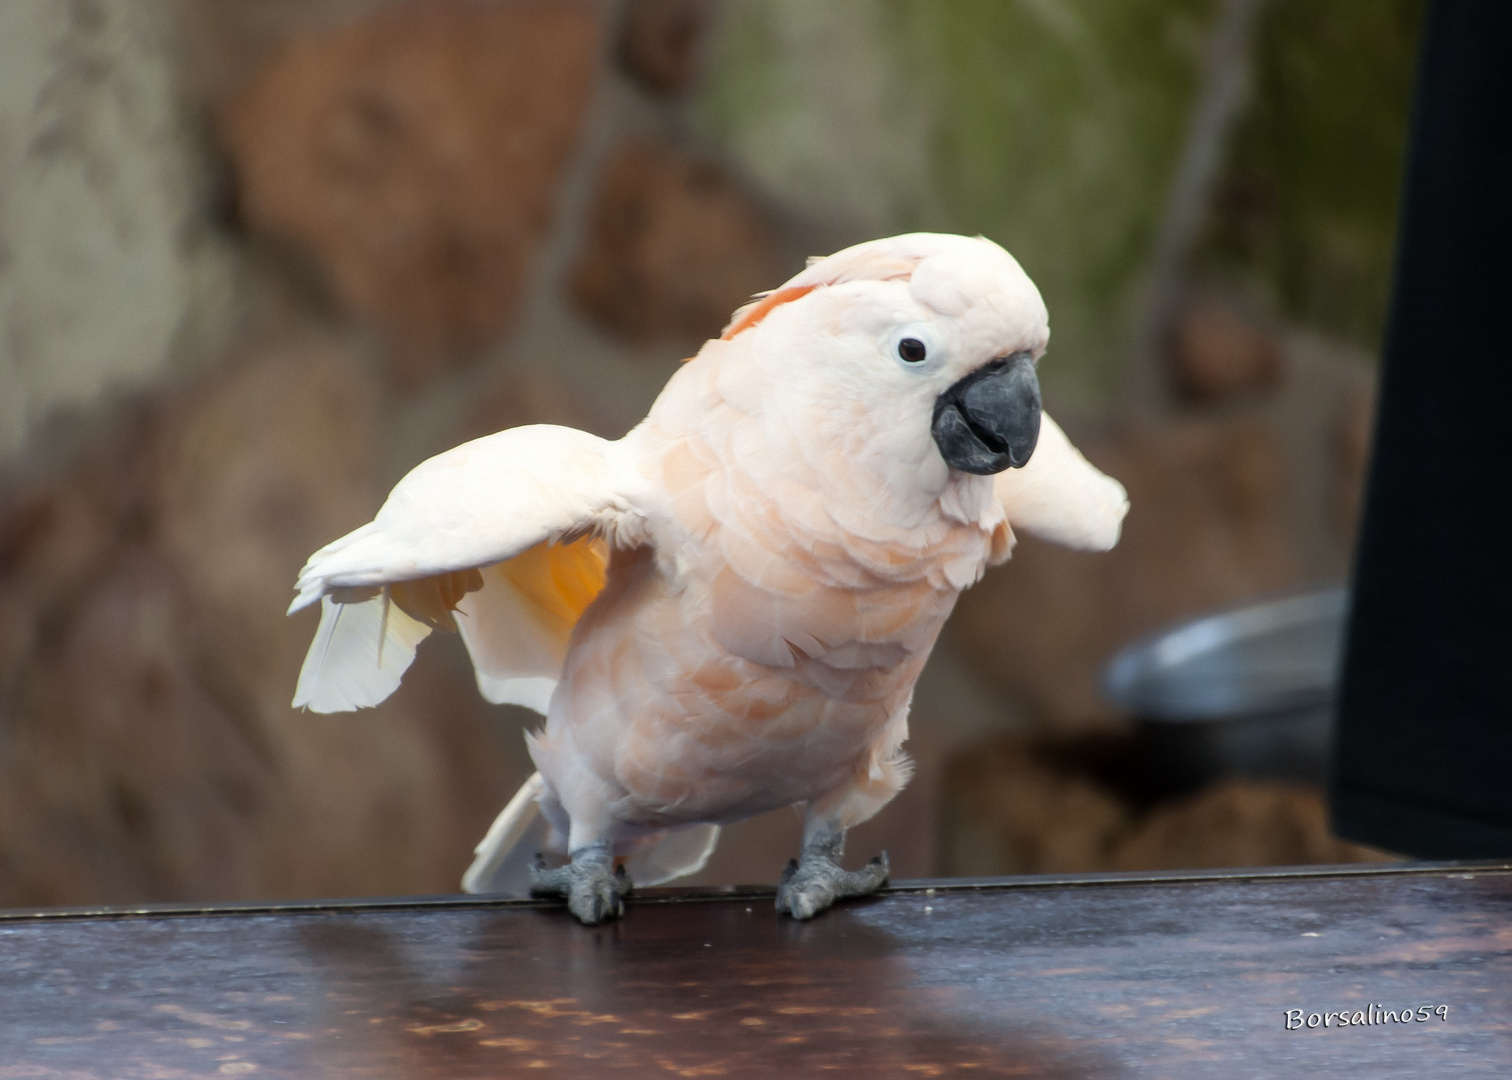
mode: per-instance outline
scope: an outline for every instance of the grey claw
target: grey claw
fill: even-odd
[[[798,920],[806,920],[827,909],[838,899],[863,895],[874,891],[884,885],[889,875],[889,861],[886,851],[875,857],[860,871],[845,872],[838,863],[839,847],[837,843],[806,846],[801,862],[791,862],[782,875],[776,899],[778,913],[786,912]]]
[[[622,898],[633,890],[632,881],[622,866],[616,867],[608,844],[595,844],[573,853],[572,862],[554,870],[548,869],[539,855],[530,873],[530,891],[533,896],[558,896],[566,899],[570,912],[586,925],[595,925],[608,919],[621,916],[624,910]]]

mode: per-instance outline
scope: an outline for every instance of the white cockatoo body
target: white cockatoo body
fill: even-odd
[[[464,883],[471,891],[496,891],[522,875],[524,848],[543,843],[537,805],[574,864],[560,871],[533,870],[536,887],[563,892],[585,922],[616,913],[627,881],[609,870],[618,854],[642,884],[698,868],[722,825],[791,803],[806,805],[804,862],[786,880],[778,904],[800,917],[882,882],[886,863],[849,876],[837,867],[844,831],[872,816],[902,788],[910,771],[902,750],[912,689],[958,593],[1010,554],[1015,527],[1086,550],[1113,546],[1127,505],[1122,488],[1088,464],[1040,409],[1032,365],[1048,343],[1047,313],[1035,287],[1007,253],[986,239],[919,233],[860,245],[814,263],[780,289],[741,311],[730,328],[676,372],[642,423],[617,442],[549,425],[512,429],[459,447],[419,466],[397,486],[373,522],[315,554],[301,575],[295,609],[323,597],[323,617],[294,701],[323,712],[374,704],[390,693],[432,626],[460,629],[486,698],[532,705],[547,716],[529,746],[539,772],[496,821]]]

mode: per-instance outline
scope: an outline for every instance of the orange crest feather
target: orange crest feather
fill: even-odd
[[[815,285],[784,287],[769,294],[757,302],[738,311],[736,317],[721,336],[721,340],[727,341],[762,321],[773,309],[781,305],[801,298],[818,286]]]

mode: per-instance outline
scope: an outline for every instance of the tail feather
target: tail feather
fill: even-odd
[[[546,786],[540,772],[532,775],[499,814],[475,851],[475,858],[461,880],[464,892],[523,897],[529,895],[529,871],[536,853],[550,848],[551,828],[538,801]],[[720,828],[716,825],[700,824],[668,832],[636,842],[636,850],[623,861],[633,883],[648,888],[701,870],[717,845]]]
[[[465,892],[525,896],[529,894],[529,868],[536,852],[542,850],[549,829],[537,800],[544,788],[544,780],[538,771],[529,778],[500,813],[475,849],[475,859],[463,876],[462,887]]]
[[[633,883],[638,886],[650,887],[698,872],[704,867],[717,845],[721,827],[711,824],[700,824],[668,832],[656,843],[626,859],[624,865]]]

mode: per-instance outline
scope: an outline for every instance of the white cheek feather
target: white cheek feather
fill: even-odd
[[[902,283],[856,283],[834,289],[817,304],[778,309],[752,334],[760,343],[747,359],[766,369],[761,415],[763,435],[772,447],[787,447],[812,468],[814,479],[832,496],[825,501],[839,522],[864,534],[880,529],[914,527],[932,516],[949,472],[935,447],[930,427],[934,400],[944,383],[939,371],[907,369],[902,362],[881,354],[877,342],[889,334],[900,315],[916,319],[921,313],[907,300]],[[864,284],[884,294],[880,300],[860,294]],[[863,318],[851,318],[857,304],[870,312]],[[845,305],[839,319],[829,308],[836,303]],[[745,375],[730,378],[733,385],[744,381]]]
[[[948,519],[962,524],[975,525],[988,532],[1005,518],[994,492],[993,476],[979,476],[957,472],[950,477],[938,499],[941,511]]]

